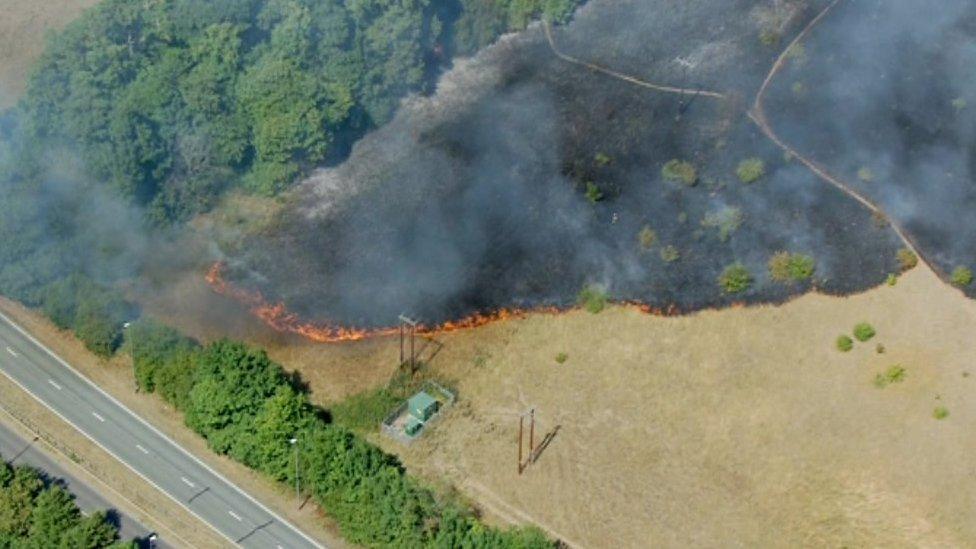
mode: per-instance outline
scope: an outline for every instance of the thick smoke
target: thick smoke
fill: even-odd
[[[804,25],[825,3],[817,1],[804,10],[785,2],[677,3],[651,0],[614,3],[589,2],[571,25],[555,34],[562,50],[647,80],[688,87],[700,86],[729,95],[726,101],[661,94],[572,65],[553,56],[539,27],[503,42],[446,74],[435,97],[410,102],[392,124],[363,139],[345,165],[319,173],[294,193],[271,231],[250,240],[231,264],[234,278],[311,319],[367,326],[390,325],[403,311],[434,323],[474,312],[514,306],[570,305],[584,284],[603,284],[613,297],[686,310],[740,300],[779,300],[809,288],[808,284],[778,284],[767,279],[766,262],[777,250],[804,252],[817,258],[816,285],[831,292],[855,291],[879,282],[893,269],[898,242],[893,232],[873,221],[867,211],[782,155],[744,116],[744,110],[780,48],[762,45],[759,30],[768,27],[787,36]],[[738,261],[748,266],[758,280],[748,293],[726,296],[716,281],[723,267]],[[698,169],[698,185],[691,187],[662,179],[661,167],[673,158],[691,161]],[[756,156],[766,161],[766,178],[746,186],[734,176],[738,162]],[[743,221],[725,235],[705,219],[731,213]],[[653,229],[657,241],[646,251],[637,242],[643,227]],[[592,204],[585,193],[591,183],[602,197]]]
[[[917,239],[921,248],[946,273],[958,266],[976,267],[976,224],[971,223],[976,209],[976,185],[973,178],[976,115],[976,3],[966,0],[949,0],[933,4],[908,0],[843,2],[806,43],[805,62],[791,67],[774,90],[773,123],[787,139],[831,167],[881,205]],[[808,92],[793,94],[792,86],[799,81]]]

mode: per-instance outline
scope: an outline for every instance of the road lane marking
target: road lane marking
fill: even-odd
[[[105,420],[102,416],[95,412],[92,412],[92,415],[101,422],[105,422]]]
[[[181,481],[185,484],[192,488],[195,488],[195,484],[184,477],[181,477]]]
[[[223,483],[245,498],[249,502],[272,516],[315,548],[326,549],[325,545],[317,541],[246,492],[225,476],[215,470],[146,420],[134,412],[81,373],[62,358],[2,312],[0,312],[0,321],[11,327],[45,353],[63,366],[82,382],[125,412],[128,418],[133,419],[169,444],[181,454],[215,476]],[[152,480],[136,467],[124,460],[85,430],[4,370],[0,368],[0,374],[8,379],[39,402],[57,416],[74,428],[93,443],[130,469],[134,473],[202,522],[207,524],[217,533],[230,542],[236,544],[236,540],[187,505],[179,498]]]
[[[228,511],[229,515],[239,521],[243,521],[243,519],[237,514],[233,511]]]
[[[7,352],[11,355],[15,357],[17,357],[19,356],[17,352],[13,350],[10,346],[7,346],[6,349]]]
[[[149,451],[142,446],[138,444],[136,444],[136,448],[140,451],[145,454],[149,454]]]
[[[58,390],[62,390],[62,388],[59,384],[54,381],[50,379],[48,381],[50,385],[51,385]]]

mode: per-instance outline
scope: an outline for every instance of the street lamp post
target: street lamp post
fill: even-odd
[[[295,472],[296,494],[296,500],[299,507],[301,506],[300,486],[299,471],[299,455],[298,438],[290,438],[289,443],[295,448]]]

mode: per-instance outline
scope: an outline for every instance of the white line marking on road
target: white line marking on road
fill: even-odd
[[[62,388],[59,384],[54,381],[50,379],[48,381],[50,385],[51,385],[58,390],[62,390]]]
[[[229,515],[239,521],[242,521],[243,519],[233,511],[228,511]]]
[[[105,420],[102,416],[95,412],[92,412],[92,415],[101,422],[105,422]]]
[[[205,469],[252,503],[275,518],[315,547],[321,549],[327,549],[324,545],[314,540],[304,532],[285,520],[238,486],[210,467],[199,458],[188,451],[153,425],[127,407],[89,379],[81,374],[67,362],[14,322],[6,315],[0,312],[0,319],[59,363],[83,382],[123,410],[131,417],[170,444],[181,453]],[[184,503],[177,497],[165,490],[132,465],[122,459],[85,431],[1,368],[0,374],[7,378],[103,450],[125,465],[144,480],[203,522],[211,526],[213,530],[232,543],[236,543],[235,539],[225,533]]]
[[[19,356],[17,352],[12,349],[11,347],[7,346],[6,349],[7,352],[11,355],[15,357],[17,357]]]
[[[136,448],[145,454],[149,454],[149,451],[142,446],[138,444],[136,444]]]
[[[192,488],[195,488],[195,484],[184,477],[181,477],[181,481],[185,484]]]

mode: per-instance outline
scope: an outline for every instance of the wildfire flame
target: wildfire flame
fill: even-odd
[[[258,291],[252,291],[236,287],[224,278],[225,263],[217,262],[208,271],[205,277],[207,282],[215,292],[233,299],[247,306],[252,313],[273,329],[280,332],[297,334],[315,342],[326,343],[357,341],[369,338],[396,335],[399,327],[367,328],[343,327],[325,323],[315,323],[306,321],[287,309],[283,302],[271,303]],[[451,332],[479,327],[497,321],[523,317],[530,313],[542,313],[555,314],[563,311],[553,307],[543,307],[531,310],[519,309],[504,309],[489,313],[480,313],[458,320],[432,326],[417,325],[417,334],[424,335]]]

